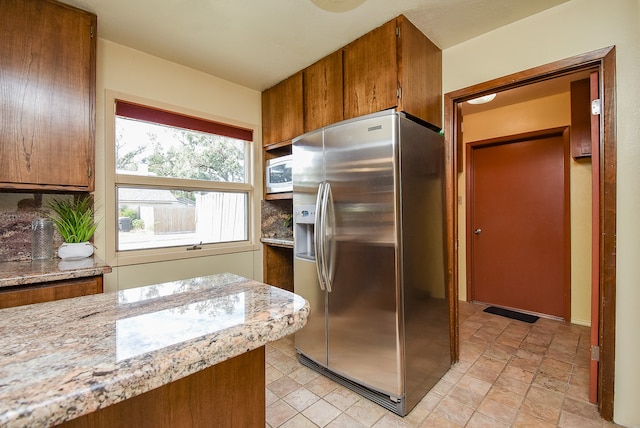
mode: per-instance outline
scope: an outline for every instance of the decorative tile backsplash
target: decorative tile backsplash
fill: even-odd
[[[0,193],[0,262],[17,261],[27,261],[31,260],[31,224],[33,219],[46,217],[49,210],[43,207],[43,201],[52,196],[47,195],[43,198],[43,194],[13,193]],[[54,247],[56,248],[63,242],[57,231],[54,235]]]
[[[269,201],[265,200],[261,201],[262,237],[287,240],[293,240],[293,233],[292,200],[277,200]]]

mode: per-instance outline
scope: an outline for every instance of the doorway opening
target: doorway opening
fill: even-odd
[[[600,103],[599,125],[593,158],[594,190],[594,215],[592,221],[595,248],[593,265],[597,267],[592,285],[594,295],[591,322],[592,334],[595,338],[595,349],[600,355],[594,362],[598,370],[593,384],[597,394],[598,407],[603,418],[609,420],[613,418],[613,393],[615,350],[615,273],[616,171],[615,116],[615,47],[609,47],[510,75],[445,94],[444,100],[447,171],[447,239],[449,245],[447,259],[451,325],[452,329],[452,360],[457,361],[459,356],[458,327],[458,290],[459,262],[458,252],[459,238],[458,225],[459,213],[458,172],[462,165],[462,103],[480,96],[507,91],[516,88],[525,88],[538,82],[549,82],[567,75],[598,70],[598,77],[596,82]]]

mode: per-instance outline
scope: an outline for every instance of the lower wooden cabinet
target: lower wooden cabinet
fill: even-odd
[[[258,348],[142,394],[61,424],[60,428],[104,428],[121,427],[152,428],[192,428],[207,427],[225,428],[248,427],[264,427],[266,422],[265,391],[265,346]]]
[[[18,306],[52,301],[99,293],[103,293],[103,275],[67,280],[48,282],[44,283],[2,288],[0,290],[0,309],[8,308]]]
[[[293,248],[270,245],[264,245],[264,263],[263,282],[286,290],[292,292],[294,291],[293,272]]]

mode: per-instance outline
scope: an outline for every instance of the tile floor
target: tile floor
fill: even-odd
[[[345,427],[537,427],[616,427],[599,417],[596,407],[588,402],[589,328],[541,318],[534,325],[482,312],[485,306],[460,301],[460,360],[407,416],[402,418],[341,386],[298,363],[291,336],[266,346],[266,418],[268,428]]]

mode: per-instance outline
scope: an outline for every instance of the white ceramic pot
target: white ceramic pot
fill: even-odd
[[[94,251],[93,245],[89,242],[84,242],[80,243],[63,243],[58,249],[58,255],[61,259],[68,260],[80,259],[88,257],[92,255]]]

